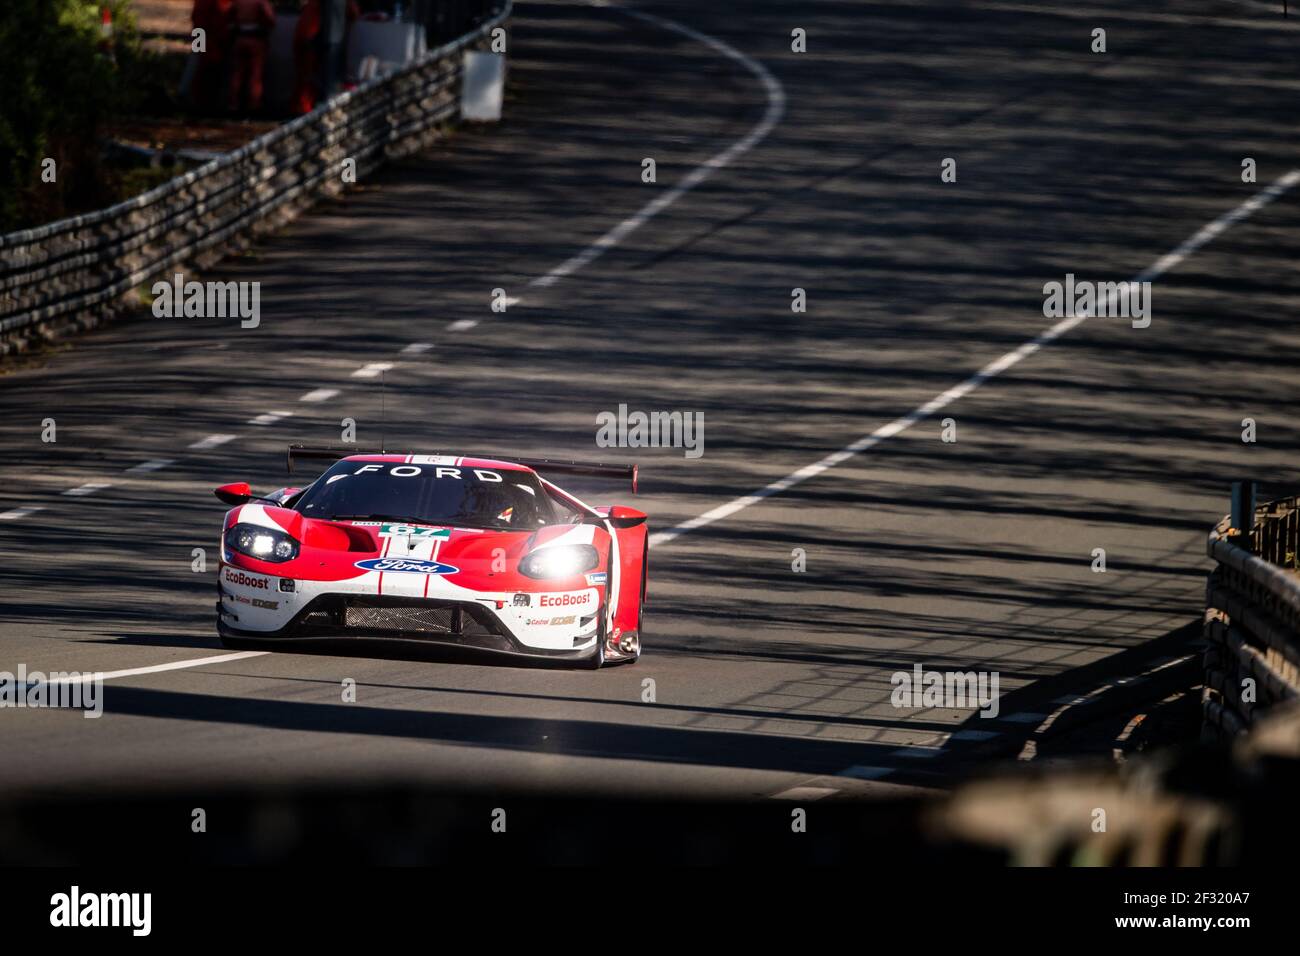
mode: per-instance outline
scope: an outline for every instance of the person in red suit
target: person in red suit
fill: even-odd
[[[231,15],[235,33],[229,102],[231,112],[238,112],[246,95],[248,112],[256,113],[261,110],[263,95],[264,77],[270,34],[275,22],[275,14],[269,0],[233,0]]]
[[[220,107],[220,92],[230,46],[231,12],[234,0],[195,0],[192,10],[192,27],[203,30],[204,38],[204,50],[200,54],[194,76],[192,98],[195,105],[203,111],[217,111]]]
[[[321,43],[320,33],[322,24],[321,9],[321,0],[306,0],[302,8],[294,34],[294,48],[296,79],[293,107],[295,113],[300,115],[312,111],[319,96],[319,86]],[[349,25],[359,17],[360,11],[355,0],[348,0],[346,10],[346,20]]]

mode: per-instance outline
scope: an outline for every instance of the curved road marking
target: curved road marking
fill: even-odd
[[[852,458],[885,440],[901,433],[967,395],[1073,329],[1094,314],[1094,310],[1085,310],[1053,325],[1039,335],[988,364],[965,380],[904,415],[880,427],[849,445],[752,493],[735,499],[665,531],[650,535],[649,545],[662,545],[680,536],[728,517],[769,497],[779,494]],[[1143,282],[1155,280],[1182,262],[1211,240],[1280,196],[1300,181],[1300,169],[1290,171],[1268,187],[1206,225],[1130,281]],[[1113,305],[1118,292],[1114,290],[1107,299],[1108,306]]]
[[[584,267],[620,243],[642,225],[707,179],[715,172],[727,166],[762,141],[780,120],[785,111],[786,97],[782,85],[761,63],[720,40],[673,20],[636,10],[596,3],[600,7],[613,10],[680,34],[706,45],[725,56],[741,64],[759,79],[767,92],[768,104],[761,120],[748,134],[695,168],[677,184],[647,203],[635,214],[619,223],[580,252],[546,273],[528,283],[529,287],[547,287]]]

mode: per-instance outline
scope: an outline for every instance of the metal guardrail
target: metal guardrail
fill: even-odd
[[[504,0],[498,12],[470,33],[426,53],[420,60],[335,97],[315,111],[280,126],[239,149],[113,207],[0,237],[0,343],[14,335],[42,336],[52,321],[72,321],[107,309],[122,296],[149,279],[253,232],[255,227],[280,225],[320,196],[341,192],[343,160],[354,159],[358,178],[384,161],[417,151],[437,136],[436,126],[456,115],[464,50],[488,45],[491,31],[510,17],[512,2]]]
[[[1300,499],[1294,497],[1268,503],[1256,509],[1251,529],[1233,529],[1230,518],[1224,518],[1210,535],[1206,551],[1218,563],[1208,579],[1204,626],[1207,643],[1203,697],[1204,728],[1207,736],[1232,736],[1249,730],[1265,711],[1300,697],[1300,573],[1296,569],[1296,556],[1300,549]]]

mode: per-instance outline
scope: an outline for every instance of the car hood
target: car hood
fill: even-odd
[[[604,570],[609,534],[599,525],[560,524],[532,530],[499,530],[379,521],[342,521],[308,518],[290,509],[251,503],[229,511],[225,528],[242,522],[284,531],[300,542],[299,557],[285,563],[268,563],[238,555],[239,562],[279,576],[331,580],[354,577],[367,570],[382,571],[398,567],[390,562],[403,561],[402,571],[419,570],[419,562],[429,562],[429,571],[467,584],[472,581],[485,588],[514,590],[561,587],[565,582],[554,581],[543,583],[517,574],[518,561],[538,547],[588,543],[596,547]]]

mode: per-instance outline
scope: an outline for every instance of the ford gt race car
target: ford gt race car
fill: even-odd
[[[227,647],[289,648],[295,642],[342,638],[444,643],[528,657],[566,660],[592,668],[639,658],[648,556],[646,514],[626,506],[591,507],[543,476],[567,474],[627,478],[636,490],[636,467],[538,459],[504,460],[437,455],[359,454],[293,445],[287,454],[290,474],[297,459],[326,458],[335,462],[305,488],[283,488],[264,497],[253,496],[248,483],[224,484],[214,494],[232,507],[224,519],[218,580],[218,634]]]

